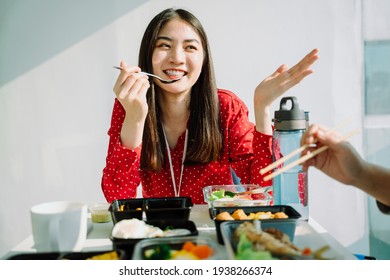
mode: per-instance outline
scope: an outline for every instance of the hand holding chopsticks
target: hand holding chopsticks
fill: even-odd
[[[323,146],[311,152],[309,152],[305,155],[287,165],[264,177],[264,181],[269,180],[290,169],[301,163],[305,162],[306,160],[310,159],[328,149],[328,146]],[[303,151],[310,146],[306,144],[295,150],[291,153],[280,159],[276,161],[260,171],[261,174],[264,174],[275,168],[284,162],[290,159],[294,156]],[[359,130],[354,130],[342,137],[343,138],[339,141],[343,141],[351,137],[359,132]],[[329,133],[336,130],[350,121],[350,119],[345,120],[347,121],[342,122],[333,128],[325,132]]]

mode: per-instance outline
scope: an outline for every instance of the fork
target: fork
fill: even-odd
[[[168,83],[173,83],[181,79],[181,78],[171,80],[167,80],[160,77],[156,75],[150,73],[144,72],[139,72],[139,73],[147,75],[151,77],[157,78],[158,79],[163,83],[170,84]],[[123,70],[123,68],[116,66],[112,66],[116,69]]]

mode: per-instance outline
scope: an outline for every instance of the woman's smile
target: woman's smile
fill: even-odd
[[[163,70],[163,71],[169,78],[173,80],[174,79],[179,79],[188,74],[187,73],[187,72],[183,70],[177,69],[166,69],[168,70]]]

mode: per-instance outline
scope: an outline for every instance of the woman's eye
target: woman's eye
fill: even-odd
[[[161,43],[157,45],[157,47],[162,48],[169,48],[170,46],[170,45],[165,43]]]
[[[190,45],[186,47],[186,49],[193,50],[197,50],[197,47],[192,45]]]

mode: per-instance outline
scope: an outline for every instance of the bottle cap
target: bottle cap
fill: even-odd
[[[279,110],[274,112],[274,118],[273,120],[275,129],[280,131],[299,130],[306,129],[308,116],[305,113],[305,111],[300,109],[298,101],[296,97],[292,96],[288,97],[281,98],[280,106]],[[288,103],[291,103],[290,107]]]

